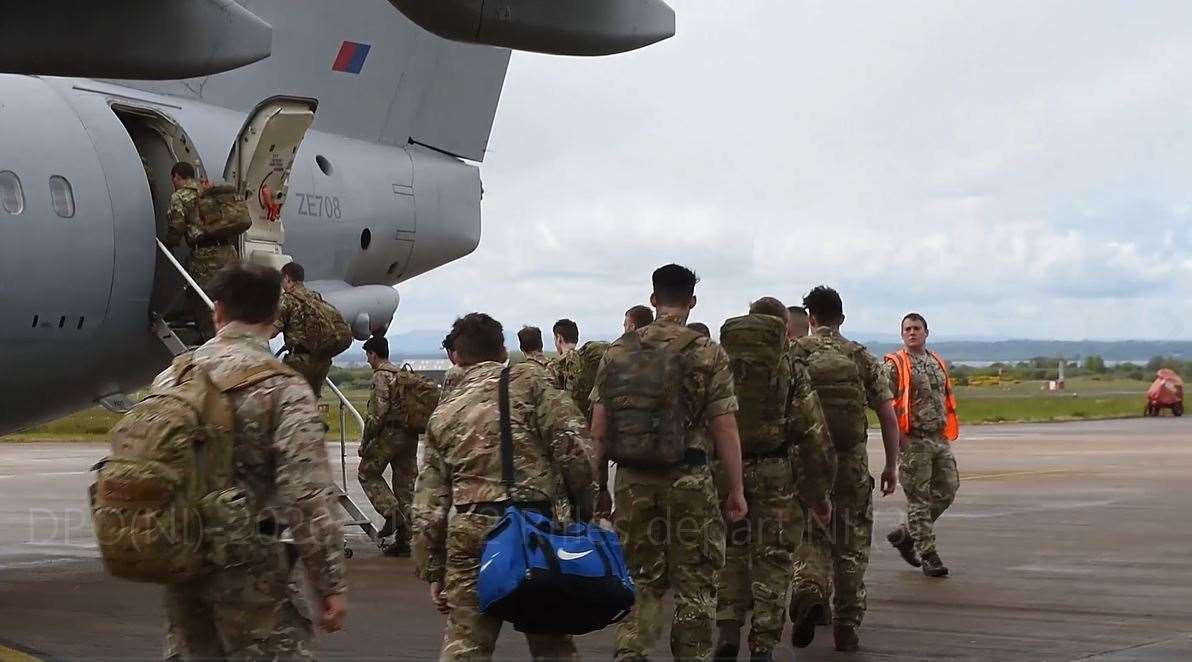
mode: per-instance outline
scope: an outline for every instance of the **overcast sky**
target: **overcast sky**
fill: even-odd
[[[852,333],[896,333],[901,314],[913,309],[926,315],[936,336],[960,337],[1192,339],[1192,255],[1192,2],[986,1],[891,2],[672,0],[678,16],[678,36],[648,49],[612,58],[584,59],[514,54],[484,165],[483,239],[477,253],[399,287],[404,298],[393,331],[447,327],[457,314],[477,309],[492,313],[513,333],[523,322],[548,326],[560,316],[578,320],[582,335],[611,336],[628,306],[648,300],[650,271],[671,260],[690,266],[702,277],[694,319],[716,326],[758,296],[773,295],[793,304],[815,283],[839,288]]]

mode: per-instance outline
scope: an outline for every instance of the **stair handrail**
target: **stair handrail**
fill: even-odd
[[[155,242],[162,253],[183,277],[187,283],[200,297],[210,309],[214,311],[214,303],[173,254],[158,237]],[[362,436],[365,428],[365,420],[356,408],[328,376],[325,381],[340,402],[341,406],[349,411],[358,425]]]
[[[363,417],[342,391],[328,377],[325,381],[327,385],[336,396],[340,402],[341,406],[348,410],[352,415],[356,422],[362,435],[366,425]]]
[[[186,269],[159,238],[155,240],[159,249],[174,267],[183,277],[187,283],[200,297],[209,308],[214,312],[214,305],[212,301],[205,292],[191,276]]]

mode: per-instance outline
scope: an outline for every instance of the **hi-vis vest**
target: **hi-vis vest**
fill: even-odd
[[[898,419],[899,427],[903,434],[911,433],[910,410],[911,388],[911,360],[906,348],[897,352],[885,355],[885,359],[892,362],[896,366],[898,379],[897,391],[900,395],[895,398],[893,403]],[[937,352],[928,350],[929,354],[935,359],[944,373],[945,381],[946,422],[943,436],[949,441],[955,441],[959,434],[959,425],[956,410],[956,402],[946,363]]]

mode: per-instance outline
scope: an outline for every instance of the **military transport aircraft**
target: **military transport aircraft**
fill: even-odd
[[[481,183],[476,162],[482,162],[512,48],[554,54],[601,55],[639,48],[674,35],[674,12],[661,0],[389,0],[110,0],[103,3],[54,0],[5,4],[0,25],[0,95],[0,434],[100,402],[116,410],[168,362],[178,340],[162,317],[186,285],[158,238],[163,237],[172,163],[190,160],[204,178],[233,182],[249,202],[254,221],[241,246],[245,260],[278,266],[294,258],[305,265],[310,283],[343,312],[358,339],[390,324],[400,299],[392,286],[470,253],[479,245]]]

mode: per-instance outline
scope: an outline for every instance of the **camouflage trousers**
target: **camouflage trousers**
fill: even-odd
[[[358,479],[363,490],[376,511],[384,517],[398,511],[402,519],[402,535],[408,539],[410,533],[411,511],[414,484],[417,476],[416,457],[419,437],[415,434],[397,429],[383,429],[379,434],[360,449],[361,459],[358,470]],[[388,467],[392,470],[392,488],[385,480],[383,474]]]
[[[228,244],[227,246],[193,248],[188,265],[188,272],[195,281],[206,290],[213,276],[225,266],[240,262],[236,248]],[[211,339],[215,333],[211,310],[198,294],[188,289],[186,308],[188,317],[195,321],[204,339]]]
[[[749,512],[747,520],[729,529],[725,567],[720,576],[718,599],[717,620],[744,623],[746,614],[752,609],[752,619],[748,643],[750,651],[757,653],[773,651],[780,640],[785,624],[795,551],[803,532],[803,513],[796,500],[794,475],[789,458],[746,458],[743,467],[743,480]]]
[[[189,583],[166,586],[165,604],[169,623],[165,653],[166,659],[289,660],[314,660],[314,637],[311,612],[301,589],[302,576],[288,559],[281,543],[270,542],[259,561],[243,566],[219,571]]]
[[[309,383],[317,398],[321,397],[323,387],[332,364],[332,359],[317,358],[310,354],[303,352],[295,352],[291,351],[284,357],[283,362],[303,376]]]
[[[627,564],[637,589],[636,604],[617,630],[615,660],[646,659],[664,630],[663,598],[668,589],[674,589],[674,611],[670,633],[670,650],[676,660],[710,660],[713,652],[718,576],[724,565],[725,525],[719,506],[716,483],[709,466],[683,466],[669,470],[653,471],[619,467],[616,474],[614,523],[623,544]]]
[[[906,446],[900,450],[900,480],[907,502],[907,516],[904,528],[914,540],[916,552],[921,556],[936,551],[936,544],[933,524],[952,503],[959,487],[959,476],[955,459],[948,441],[940,439],[909,437]]]
[[[873,500],[874,480],[869,472],[867,447],[862,443],[849,450],[837,452],[837,471],[832,493],[833,515],[830,530],[815,522],[810,522],[802,545],[799,549],[795,566],[794,592],[803,599],[824,600],[831,592],[833,622],[854,627],[860,627],[866,608],[866,592],[864,577],[869,562],[873,527]]]
[[[501,518],[473,513],[455,515],[448,525],[444,590],[449,610],[440,657],[441,662],[461,660],[490,660],[503,623],[500,619],[482,614],[478,604],[477,582],[485,536]],[[533,660],[579,660],[572,637],[564,635],[543,635],[525,634]]]

